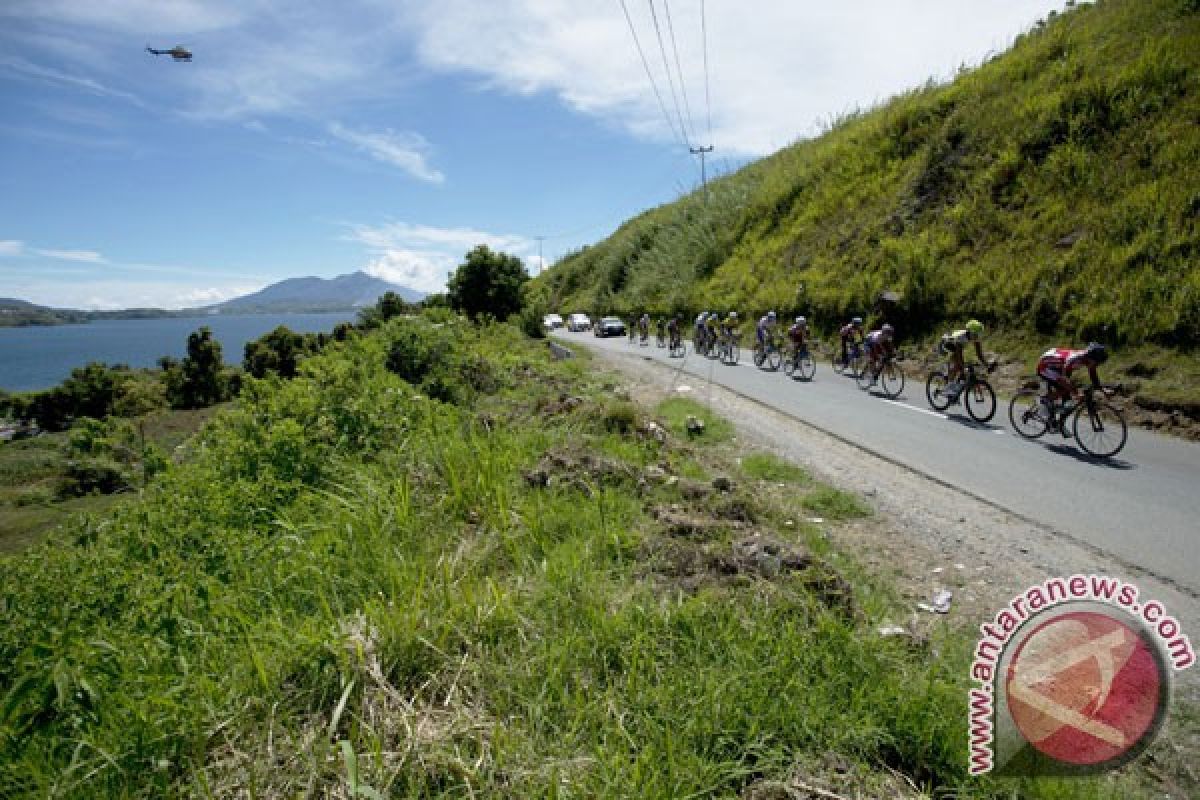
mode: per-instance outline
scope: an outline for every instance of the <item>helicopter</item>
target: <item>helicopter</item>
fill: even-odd
[[[166,50],[160,50],[147,46],[146,50],[155,55],[169,55],[177,62],[190,62],[192,59],[192,52],[180,45],[174,47]]]

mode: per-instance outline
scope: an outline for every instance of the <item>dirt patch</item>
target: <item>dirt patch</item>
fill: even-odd
[[[522,474],[529,487],[546,488],[552,486],[571,486],[591,495],[596,486],[616,486],[645,484],[645,479],[637,469],[626,463],[587,452],[576,454],[559,451],[552,451],[544,454],[535,468]]]
[[[740,795],[741,800],[850,800],[854,798],[892,798],[896,800],[924,800],[930,796],[922,792],[910,778],[889,767],[869,767],[832,751],[821,755],[798,760],[785,780],[762,780],[749,785]]]

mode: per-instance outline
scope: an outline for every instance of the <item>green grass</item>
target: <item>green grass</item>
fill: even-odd
[[[843,520],[869,516],[871,512],[870,508],[860,499],[856,495],[831,487],[825,486],[816,489],[803,498],[802,503],[804,508],[822,517],[835,520]]]
[[[645,442],[623,432],[606,432],[586,410],[529,417],[539,398],[578,384],[579,368],[549,362],[542,349],[514,345],[510,329],[455,332],[452,353],[487,356],[500,384],[492,395],[461,395],[454,406],[421,395],[383,367],[393,336],[418,322],[404,320],[315,356],[291,383],[249,382],[237,404],[207,426],[190,462],[170,468],[144,494],[101,515],[70,522],[43,545],[0,561],[0,791],[4,797],[346,796],[419,797],[736,797],[761,778],[783,779],[797,761],[834,753],[871,775],[897,769],[928,789],[969,797],[1145,797],[1135,778],[1008,784],[966,778],[964,693],[971,642],[945,637],[931,653],[877,640],[872,620],[827,605],[801,573],[683,587],[649,571],[646,551],[666,536],[652,513],[663,498],[631,480],[590,476],[577,464],[539,486],[526,477],[548,454],[604,454],[632,469],[665,459],[694,470],[724,471],[717,450]],[[854,508],[848,495],[817,489],[829,508]],[[856,589],[871,613],[882,604],[880,591]]]
[[[794,464],[769,453],[754,453],[741,458],[741,468],[748,477],[757,480],[788,483],[804,485],[811,482],[811,477],[806,470]]]
[[[55,528],[79,513],[104,511],[114,503],[130,498],[128,493],[105,497],[61,498],[58,491],[66,466],[65,448],[69,434],[56,433],[0,444],[0,552],[17,552],[39,541]],[[171,453],[199,430],[219,408],[157,412],[145,418],[143,424],[147,441]]]
[[[685,397],[672,397],[664,400],[658,404],[655,410],[658,415],[665,420],[668,430],[675,435],[684,438],[691,438],[695,441],[707,443],[718,443],[730,440],[734,434],[734,429],[731,423],[710,410],[707,406]],[[704,422],[704,432],[694,437],[689,436],[686,426],[686,421],[689,416],[697,417]]]
[[[1050,346],[1105,341],[1116,347],[1114,376],[1125,366],[1164,364],[1158,375],[1142,380],[1139,397],[1148,402],[1195,406],[1200,338],[1200,109],[1200,13],[1192,0],[1110,0],[1080,4],[1023,34],[1009,51],[945,84],[928,83],[871,110],[847,114],[816,139],[800,142],[710,183],[707,194],[697,191],[629,220],[608,238],[561,260],[533,281],[551,305],[605,312],[738,309],[748,320],[767,310],[806,314],[818,330],[829,331],[856,313],[880,321],[872,309],[881,290],[898,292],[902,301],[886,314],[906,342],[915,341],[975,317],[1029,344],[1008,353],[1023,359]]]

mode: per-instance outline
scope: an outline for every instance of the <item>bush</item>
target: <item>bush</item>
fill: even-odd
[[[605,430],[611,433],[626,435],[633,432],[637,428],[638,413],[636,408],[629,402],[615,402],[606,407],[603,413],[602,419]]]

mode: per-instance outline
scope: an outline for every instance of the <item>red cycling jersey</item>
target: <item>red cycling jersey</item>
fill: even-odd
[[[1043,353],[1038,362],[1036,370],[1038,375],[1056,382],[1060,375],[1069,376],[1079,365],[1081,360],[1087,356],[1087,350],[1074,350],[1067,348],[1053,348]]]

